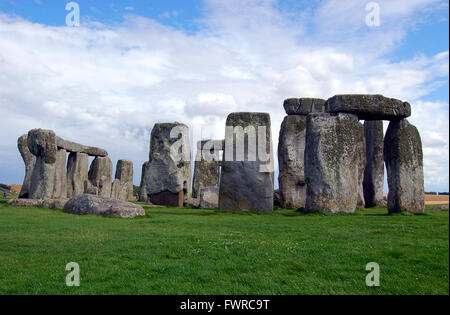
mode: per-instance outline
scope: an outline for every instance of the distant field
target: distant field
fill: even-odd
[[[146,208],[147,217],[131,219],[106,218],[98,216],[77,216],[57,210],[6,206],[4,199],[0,204],[0,294],[449,294],[449,211],[428,211],[423,215],[400,214],[388,216],[385,208],[362,210],[353,215],[335,215],[303,214],[290,210],[277,210],[271,214],[249,214],[223,213],[212,210],[161,208]],[[365,285],[366,264],[373,261],[380,265],[381,286],[369,288]],[[78,262],[81,270],[81,287],[67,287],[65,265],[70,262]]]
[[[447,195],[425,195],[425,203],[428,205],[436,205],[445,204],[449,204],[449,196]]]

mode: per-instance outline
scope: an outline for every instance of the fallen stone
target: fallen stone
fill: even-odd
[[[158,205],[177,207],[181,207],[186,204],[188,200],[190,187],[191,169],[189,137],[189,130],[186,125],[178,123],[159,123],[154,126],[151,134],[150,153],[148,170],[145,178],[147,190],[147,194],[151,203]]]
[[[211,187],[206,187],[201,189],[200,192],[200,208],[207,208],[209,209],[218,208],[219,204],[219,187],[215,186]]]
[[[293,115],[285,117],[280,129],[278,148],[279,176],[278,178],[279,186],[281,207],[288,209],[297,209],[301,207],[305,207],[306,197],[306,186],[304,170],[304,157],[306,138],[306,116]]]
[[[36,157],[32,154],[28,148],[27,139],[29,135],[25,134],[18,138],[18,149],[24,161],[25,165],[25,176],[21,190],[19,194],[19,198],[28,198],[30,193],[31,179],[33,171],[36,161]]]
[[[67,197],[70,198],[79,195],[83,194],[88,186],[88,176],[89,158],[86,153],[76,153],[72,152],[69,155],[67,166]]]
[[[388,201],[388,209],[389,213],[408,211],[412,213],[423,213],[425,209],[424,196],[424,185],[423,162],[422,142],[417,128],[409,123],[405,118],[401,120],[391,121],[388,127],[384,141],[384,158],[387,170],[388,184],[389,188]]]
[[[411,115],[411,107],[409,103],[397,99],[389,98],[379,95],[348,94],[350,95],[336,95],[326,101],[325,107],[327,112],[332,113],[348,113],[357,115],[360,120],[396,120],[408,117]]]
[[[56,137],[56,144],[59,149],[64,149],[69,152],[74,153],[84,153],[90,156],[94,156],[105,157],[109,154],[106,150],[100,148],[87,146],[83,145],[73,142],[65,140],[59,137]]]
[[[7,201],[7,205],[15,206],[28,207],[43,207],[44,200],[38,199],[11,199]]]
[[[364,136],[363,126],[355,115],[340,113],[336,115],[324,113],[309,115],[307,121],[305,156],[305,173],[307,189],[307,194],[305,212],[325,212],[334,213],[339,212],[352,213],[356,211],[360,187],[360,168],[362,155],[360,151]]]
[[[83,215],[92,214],[96,214],[104,216],[108,216],[126,218],[132,218],[138,216],[145,216],[145,210],[140,206],[129,202],[101,196],[96,196],[87,194],[83,194],[74,197],[67,202],[64,207],[64,211],[75,214]]]
[[[378,120],[376,121],[364,121],[364,128],[366,143],[366,166],[364,174],[363,187],[365,203],[366,208],[386,205],[383,201],[384,193],[383,195],[384,175],[384,163],[383,152],[384,144],[383,121]]]
[[[439,206],[434,206],[432,209],[432,210],[437,211],[448,211],[449,209],[449,205],[437,205]]]
[[[119,160],[117,163],[116,170],[115,179],[112,186],[111,197],[120,200],[127,201],[133,199],[133,165],[132,161],[126,160]]]
[[[307,115],[311,113],[323,112],[325,109],[325,100],[316,98],[291,98],[285,100],[283,105],[285,110],[288,115]]]
[[[42,207],[46,208],[55,209],[64,209],[65,204],[67,203],[69,199],[55,199],[51,200],[44,200],[42,204]]]
[[[242,112],[238,113],[231,113],[228,117],[226,123],[226,134],[224,156],[224,161],[222,161],[222,168],[220,186],[219,209],[225,211],[243,211],[268,212],[273,210],[273,185],[274,181],[273,166],[273,151],[271,133],[271,123],[269,114],[265,113],[249,113]],[[248,136],[244,136],[246,132]]]
[[[90,185],[91,195],[94,191],[98,195],[105,197],[111,197],[112,175],[112,163],[109,157],[103,157],[97,156],[92,162],[88,174],[88,178]],[[89,193],[87,190],[86,193]]]

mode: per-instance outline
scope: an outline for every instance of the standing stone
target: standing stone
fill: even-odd
[[[200,196],[200,205],[199,203],[200,208],[218,208],[219,200],[219,187],[215,186],[213,187],[205,187],[201,189],[199,194]]]
[[[28,199],[53,199],[55,180],[55,171],[57,156],[57,149],[55,137],[55,133],[51,130],[34,129],[29,131],[27,141],[28,148],[31,153],[36,156],[36,162],[33,170]]]
[[[92,191],[101,196],[106,197],[111,197],[112,168],[112,163],[109,157],[101,157],[97,156],[92,162],[89,171],[88,176],[89,184],[97,189]]]
[[[364,140],[364,128],[355,115],[341,113],[334,115],[323,113],[321,114],[312,114],[308,116],[307,123],[305,157],[305,174],[307,187],[306,212],[328,212],[333,213],[340,212],[353,213],[357,207],[360,183],[360,168],[362,155],[361,150],[361,144]]]
[[[384,171],[384,165],[383,150],[384,146],[383,133],[383,121],[377,120],[379,121],[364,121],[364,130],[366,142],[366,162],[367,162],[364,174],[364,181],[363,183],[365,204],[366,208],[378,206],[382,206],[384,203],[383,199]]]
[[[67,186],[66,163],[66,159],[67,151],[63,149],[58,149],[56,154],[55,171],[54,182],[54,186],[53,199],[63,199],[67,197]]]
[[[358,191],[357,208],[360,209],[364,208],[365,206],[364,190],[363,185],[364,177],[364,173],[366,165],[366,146],[364,134],[363,132],[362,137],[357,138],[358,162],[359,160],[358,169]]]
[[[231,113],[228,117],[226,123],[226,133],[224,156],[221,175],[220,186],[219,209],[225,211],[245,211],[268,212],[273,210],[273,199],[274,191],[273,184],[274,180],[273,167],[273,153],[271,133],[271,123],[269,114],[265,113],[250,113],[241,112],[237,113]]]
[[[83,194],[88,186],[88,175],[89,159],[88,154],[84,153],[73,152],[69,154],[67,166],[67,197],[71,198],[75,196]]]
[[[388,127],[384,141],[384,159],[386,164],[389,190],[388,199],[388,209],[389,213],[408,211],[414,213],[423,213],[425,209],[424,202],[424,185],[423,162],[422,142],[417,128],[409,123],[406,119],[391,121]]]
[[[25,175],[22,187],[18,198],[28,198],[29,196],[31,183],[31,179],[33,171],[36,161],[36,157],[32,154],[28,148],[27,141],[28,135],[26,134],[18,138],[18,148],[21,155],[24,161],[25,165]]]
[[[290,115],[285,117],[280,130],[278,149],[279,173],[278,179],[279,183],[281,202],[281,207],[288,209],[296,209],[305,207],[306,197],[306,185],[304,171],[304,157],[306,138],[306,128],[307,116],[294,115]]]
[[[147,175],[149,164],[149,163],[147,160],[142,166],[141,180],[140,184],[139,197],[139,201],[146,202],[148,201],[147,188],[146,180],[145,179]]]
[[[192,192],[192,198],[199,198],[199,193],[202,188],[209,187],[219,187],[220,161],[219,150],[223,150],[222,145],[222,141],[207,140],[197,141],[197,157],[196,155]]]
[[[126,160],[118,160],[116,168],[115,179],[112,186],[111,197],[120,200],[127,201],[133,199],[133,165],[132,161]]]
[[[149,197],[149,201],[156,205],[160,205],[177,207],[181,207],[188,202],[191,174],[191,162],[189,138],[189,130],[186,125],[178,123],[159,123],[154,126],[151,134],[150,149],[150,156],[148,170],[146,176],[147,193]]]

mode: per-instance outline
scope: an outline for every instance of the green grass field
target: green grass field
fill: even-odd
[[[146,208],[147,217],[128,219],[107,218],[98,216],[77,216],[58,210],[6,206],[4,199],[0,204],[0,294],[449,294],[449,220],[448,211],[437,212],[428,210],[424,215],[401,214],[388,216],[385,208],[362,210],[353,215],[335,215],[303,214],[290,210],[277,210],[270,214],[249,214],[223,213],[210,210],[162,208]],[[78,262],[81,272],[81,287],[67,287],[64,281],[68,272],[64,269],[68,262]],[[373,261],[380,265],[380,287],[367,287],[365,265]]]

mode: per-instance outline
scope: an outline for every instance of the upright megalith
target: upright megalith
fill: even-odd
[[[379,120],[373,121],[364,121],[364,130],[366,142],[366,167],[364,173],[364,179],[363,183],[365,204],[366,208],[384,205],[383,197],[384,173],[384,165],[383,150],[384,146],[383,121]]]
[[[142,167],[141,178],[139,194],[139,201],[147,202],[148,200],[147,189],[146,178],[148,170],[149,164],[149,162],[147,161],[143,163]]]
[[[325,107],[325,100],[314,98],[290,98],[285,100],[283,106],[288,116],[285,117],[280,129],[278,149],[279,173],[278,182],[279,180],[281,207],[286,208],[295,209],[304,208],[306,199],[306,185],[304,171],[304,157],[306,138],[306,118],[308,114],[323,112]]]
[[[27,138],[27,143],[29,151],[36,156],[36,162],[32,174],[28,197],[30,199],[53,199],[55,180],[55,172],[57,157],[57,150],[54,132],[50,130],[34,129],[29,131]]]
[[[211,187],[219,187],[220,161],[220,157],[219,153],[223,150],[223,140],[203,140],[197,142],[197,150],[193,180],[192,197],[196,198],[200,197],[200,192],[202,188]]]
[[[384,139],[384,159],[386,164],[389,190],[388,199],[388,209],[389,213],[408,211],[414,213],[423,213],[425,208],[424,205],[424,183],[422,142],[417,128],[409,123],[405,118],[400,120],[394,120],[390,122]]]
[[[96,194],[100,196],[107,197],[111,197],[112,167],[112,163],[109,157],[105,157],[97,156],[92,162],[88,174],[88,178],[90,187],[95,187]]]
[[[67,186],[66,163],[66,159],[67,151],[64,149],[58,149],[56,154],[55,171],[54,180],[54,184],[53,199],[63,199],[67,197]]]
[[[19,198],[28,198],[29,196],[31,183],[31,179],[33,171],[36,161],[36,157],[32,154],[28,148],[27,139],[29,135],[25,134],[18,138],[18,149],[24,161],[25,165],[25,175],[23,183],[21,190],[19,194]]]
[[[281,208],[296,209],[305,207],[306,197],[306,189],[304,156],[306,140],[306,130],[307,116],[301,115],[289,115],[284,118],[280,130],[278,148],[279,176],[278,178],[279,184]]]
[[[191,157],[189,139],[189,129],[186,125],[179,123],[156,123],[151,133],[150,150],[150,156],[146,179],[147,193],[149,201],[154,204],[167,206],[180,207],[187,203],[189,195],[191,172]]]
[[[127,201],[133,199],[133,165],[132,161],[126,160],[118,160],[116,168],[115,179],[112,185],[111,197],[120,200]]]
[[[322,113],[316,113],[308,116],[307,123],[305,155],[305,173],[307,189],[306,204],[306,212],[328,212],[332,213],[341,212],[352,213],[356,210],[361,189],[361,164],[365,154],[361,154],[361,149],[366,146],[360,144],[364,142],[364,130],[356,115],[341,113],[336,114]]]
[[[87,153],[71,152],[69,156],[67,164],[67,197],[70,198],[83,194],[88,187],[88,176],[89,158]]]
[[[224,153],[220,183],[219,206],[220,210],[229,211],[245,211],[268,212],[273,210],[273,183],[274,179],[273,170],[273,153],[271,133],[271,123],[269,114],[265,113],[254,113],[241,112],[237,113],[231,113],[228,117],[226,123],[226,135]]]

